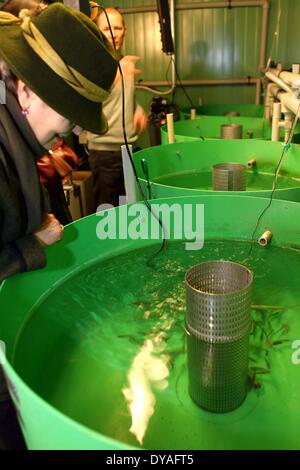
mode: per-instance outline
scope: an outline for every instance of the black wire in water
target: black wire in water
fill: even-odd
[[[163,235],[163,240],[160,249],[153,255],[156,256],[166,247],[167,231],[162,221],[158,215],[154,213],[145,195],[138,177],[137,173],[132,156],[130,151],[126,133],[125,112],[125,85],[123,72],[120,64],[118,61],[118,67],[120,74],[121,78],[122,90],[122,125],[124,142],[131,164],[134,174],[139,191],[142,197],[143,201],[147,208],[149,212],[158,222],[162,229]],[[107,21],[112,39],[113,44],[115,51],[117,51],[113,33],[109,19],[106,11],[104,6],[98,4],[104,13]]]
[[[278,172],[285,156],[290,147],[292,139],[294,134],[298,119],[300,110],[300,104],[297,113],[294,120],[292,128],[290,130],[289,136],[286,144],[284,145],[282,153],[275,171],[273,183],[272,190],[269,201],[266,207],[262,212],[259,217],[251,238],[252,243],[249,252],[248,256],[250,256],[252,252],[253,248],[253,244],[256,231],[257,231],[261,221],[265,214],[271,206],[274,199],[275,192],[277,188],[277,182]]]

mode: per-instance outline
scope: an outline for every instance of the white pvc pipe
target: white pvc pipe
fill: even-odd
[[[268,245],[270,242],[272,238],[273,234],[271,231],[265,231],[259,239],[258,241],[259,245],[264,246]]]
[[[270,69],[269,72],[270,73],[276,76],[279,80],[283,81],[286,85],[292,86],[296,81],[300,81],[300,74],[286,71],[282,71],[278,72],[278,71],[274,69]]]
[[[278,98],[284,106],[295,114],[297,114],[298,113],[300,101],[296,99],[290,95],[282,92],[279,92],[278,94]]]
[[[175,143],[174,124],[174,117],[173,113],[169,113],[168,115],[167,113],[167,129],[168,139],[168,143],[171,144]]]
[[[293,125],[293,113],[292,113],[284,107],[284,109],[282,109],[282,113],[283,112],[285,117],[284,119],[285,137],[285,143],[287,143],[289,139],[291,130]]]
[[[291,88],[280,78],[270,71],[269,71],[267,72],[266,73],[266,77],[268,78],[275,83],[282,89],[288,93],[291,94],[293,94],[293,92]]]
[[[285,108],[289,110],[296,115],[297,114],[299,110],[300,100],[297,99],[293,96],[280,90],[279,88],[274,85],[274,86],[268,88],[269,92],[280,101]]]
[[[272,141],[279,141],[280,139],[280,131],[281,111],[281,103],[274,103],[273,110],[272,130]]]
[[[264,117],[270,120],[272,116],[273,112],[273,107],[277,94],[280,89],[277,85],[271,82],[269,82],[266,89],[265,108]]]
[[[128,154],[126,146],[122,144],[121,148],[123,168],[126,199],[127,204],[135,203],[137,201],[136,190],[136,181],[130,157]],[[132,156],[132,145],[129,145],[129,149]]]
[[[190,117],[191,120],[195,120],[196,118],[196,110],[195,108],[191,108],[191,112]]]
[[[299,76],[300,72],[300,64],[293,64],[292,67],[292,73],[294,74],[298,74]]]

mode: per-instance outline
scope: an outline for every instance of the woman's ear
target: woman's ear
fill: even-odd
[[[21,107],[22,111],[27,109],[27,114],[31,105],[33,97],[33,93],[32,92],[24,82],[20,80],[17,80],[17,84],[16,88],[17,92],[17,98]]]

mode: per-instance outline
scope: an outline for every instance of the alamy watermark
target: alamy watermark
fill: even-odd
[[[181,204],[177,203],[169,204],[165,203],[155,204],[151,204],[151,215],[143,202],[129,205],[120,205],[118,211],[110,210],[113,206],[106,204],[100,205],[97,210],[97,215],[100,219],[96,228],[96,235],[101,240],[109,239],[113,240],[117,239],[124,240],[161,240],[162,238],[176,240],[182,240],[186,242],[185,245],[186,250],[199,250],[203,248],[204,244],[204,204]],[[120,198],[120,203],[124,202],[124,198]]]
[[[5,84],[3,80],[0,80],[0,104],[5,104],[6,102],[6,88]]]
[[[295,340],[292,344],[292,349],[296,350],[295,351],[292,355],[292,356],[291,360],[293,365],[300,365],[300,340]]]

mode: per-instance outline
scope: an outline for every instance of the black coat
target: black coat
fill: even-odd
[[[25,117],[21,114],[19,105],[13,95],[7,91],[6,101],[5,105],[0,104],[0,281],[16,273],[42,268],[46,263],[45,251],[33,234],[40,225],[45,212],[49,212],[49,207],[47,199],[39,180],[38,170],[35,161],[47,152],[37,141]]]

